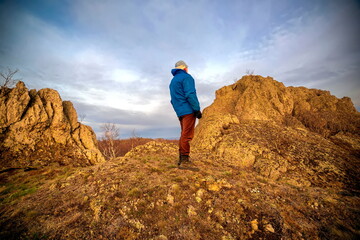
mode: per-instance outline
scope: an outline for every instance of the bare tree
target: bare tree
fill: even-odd
[[[78,118],[79,116],[79,121],[82,123],[86,117],[86,114],[79,114]]]
[[[132,144],[131,149],[135,148],[134,147],[134,143],[136,147],[137,146],[139,141],[139,137],[136,132],[136,129],[133,129],[132,134],[130,140],[131,138],[131,146]]]
[[[246,75],[248,75],[252,76],[253,75],[255,70],[253,69],[246,69]]]
[[[12,87],[15,83],[16,82],[20,80],[21,79],[13,79],[14,75],[19,71],[18,69],[14,70],[13,70],[8,67],[6,72],[0,72],[0,77],[1,77],[3,82],[1,84],[1,88],[7,88]]]
[[[105,141],[105,145],[103,151],[104,156],[109,159],[112,159],[116,157],[119,153],[119,150],[121,149],[116,148],[115,145],[116,140],[118,140],[120,135],[120,130],[115,124],[111,123],[104,123],[101,128],[104,132],[104,135],[103,140]]]

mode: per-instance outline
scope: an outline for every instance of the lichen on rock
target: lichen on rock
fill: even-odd
[[[67,101],[63,102],[58,92],[52,89],[42,89],[38,91],[34,90],[28,91],[24,83],[19,81],[13,89],[5,88],[1,89],[0,98],[0,137],[1,141],[0,146],[1,168],[33,166],[42,166],[51,164],[56,162],[62,165],[69,165],[80,166],[98,163],[104,161],[102,154],[98,149],[95,134],[91,128],[77,122],[77,114],[71,102]]]
[[[129,158],[149,156],[153,156],[160,155],[164,156],[173,157],[175,158],[178,154],[178,148],[175,144],[156,141],[151,141],[145,144],[141,145],[140,145],[132,149],[132,150],[125,154],[124,158]]]
[[[296,179],[300,176],[306,177],[318,173],[322,177],[314,177],[306,181],[315,184],[326,184],[326,182],[351,182],[350,178],[355,178],[360,146],[360,115],[349,98],[345,97],[340,99],[330,94],[330,92],[316,89],[309,89],[302,87],[287,87],[270,77],[248,75],[231,85],[223,87],[216,91],[216,97],[213,103],[203,110],[203,116],[195,130],[195,136],[191,144],[196,151],[221,164],[238,168],[252,168],[260,174],[271,179]]]

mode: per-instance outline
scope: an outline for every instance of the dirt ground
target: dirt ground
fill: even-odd
[[[246,169],[217,164],[221,159],[216,160],[205,158],[198,154],[192,154],[194,165],[178,168],[176,164],[177,156],[161,151],[130,157],[124,157],[89,167],[68,167],[50,166],[39,169],[13,169],[0,173],[0,239],[187,239],[324,239],[359,239],[360,234],[359,217],[360,204],[359,192],[355,189],[332,186],[298,186],[282,180],[273,180],[260,175],[251,168]],[[167,152],[176,149],[176,145],[166,144]]]

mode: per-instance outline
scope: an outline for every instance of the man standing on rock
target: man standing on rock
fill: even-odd
[[[194,130],[196,118],[200,119],[202,116],[198,99],[196,93],[195,82],[192,76],[188,72],[188,66],[184,61],[180,60],[175,64],[175,68],[171,72],[174,77],[171,81],[170,86],[171,103],[180,121],[181,131],[181,135],[179,141],[179,158],[178,167],[182,163],[190,163],[189,155],[190,153],[190,145],[189,143],[192,139],[194,135]]]

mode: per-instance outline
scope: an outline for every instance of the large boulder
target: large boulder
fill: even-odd
[[[252,76],[245,76],[232,85],[226,86],[216,91],[216,98],[212,104],[203,111],[203,116],[196,128],[192,145],[196,150],[221,164],[225,164],[240,168],[251,168],[267,177],[275,179],[283,179],[297,185],[325,184],[329,182],[339,182],[349,184],[354,183],[354,179],[358,178],[356,173],[359,166],[360,146],[360,114],[356,110],[350,98],[345,97],[340,99],[325,91],[300,87],[286,87],[270,77]]]
[[[104,158],[97,147],[97,142],[95,134],[91,128],[82,124],[77,121],[77,114],[71,102],[62,100],[58,92],[52,89],[42,89],[38,91],[34,90],[28,91],[24,83],[19,81],[14,89],[2,88],[0,94],[0,160],[1,168],[32,166],[41,166],[56,163],[63,165],[69,165],[80,166],[89,165],[104,161]]]

